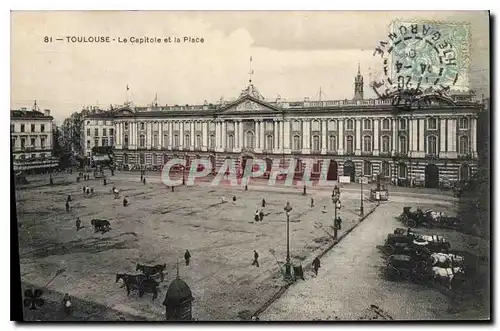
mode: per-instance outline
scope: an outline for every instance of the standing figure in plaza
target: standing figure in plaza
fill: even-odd
[[[76,177],[76,182],[79,183],[80,181],[80,177],[78,177],[80,176]]]
[[[303,195],[307,195],[306,185],[304,183],[303,190]]]
[[[322,213],[327,213],[327,208],[325,205],[322,211]]]
[[[66,212],[69,212],[70,208],[69,201],[66,201],[65,208],[66,208]]]
[[[317,257],[313,260],[312,264],[316,277],[318,273],[318,269],[321,267],[319,258]]]
[[[50,174],[50,180],[49,178],[50,185],[53,185],[53,181],[52,174]]]
[[[245,185],[245,191],[248,191],[248,187],[249,186]]]
[[[82,188],[84,195],[86,192],[86,186],[83,186]]]
[[[68,293],[66,293],[63,298],[62,302],[64,314],[65,312],[66,316],[69,316],[71,314],[72,306],[71,298],[70,297]]]
[[[71,202],[72,200],[72,198],[70,194],[67,196],[67,202]]]
[[[226,203],[227,201],[227,200],[223,195],[221,198],[221,203]]]
[[[141,170],[140,181],[143,182],[143,177],[144,177],[142,173],[142,172]]]
[[[143,184],[146,185],[146,179],[144,176],[143,180]]]
[[[314,200],[311,196],[310,202],[310,206],[311,208],[314,207]]]
[[[259,213],[259,219],[262,223],[264,217],[264,213],[262,209],[261,210]]]
[[[256,265],[254,266],[259,267],[259,263],[258,261],[259,255],[255,249],[254,252],[254,259],[252,263],[252,265]]]
[[[233,201],[233,205],[236,201],[236,196],[233,196],[232,201]]]
[[[259,212],[257,209],[255,213],[254,220],[255,222],[259,222],[260,218]]]
[[[186,249],[186,251],[184,255],[186,266],[189,266],[191,256],[190,252]]]
[[[104,186],[106,186],[107,185],[107,181],[106,177],[104,177],[103,182]]]
[[[81,221],[79,217],[77,217],[76,222],[76,227],[77,231],[79,231],[81,227]]]
[[[263,197],[262,202],[262,206],[264,209],[266,205],[266,201]]]
[[[128,206],[129,203],[127,197],[124,197],[123,201],[123,205],[124,207]]]

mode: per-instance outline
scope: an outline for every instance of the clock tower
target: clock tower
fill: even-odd
[[[355,78],[355,82],[354,84],[355,88],[354,92],[354,96],[353,100],[363,100],[363,77],[360,72],[360,66],[358,62],[358,70],[357,74]]]

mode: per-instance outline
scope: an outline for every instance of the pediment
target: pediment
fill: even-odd
[[[239,100],[221,109],[220,109],[219,113],[268,113],[279,112],[279,109],[272,105],[260,100],[251,97],[247,97]]]
[[[134,112],[128,108],[124,108],[117,110],[116,115],[117,116],[119,117],[134,116]]]

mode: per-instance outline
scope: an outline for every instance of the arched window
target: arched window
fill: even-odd
[[[469,125],[468,122],[469,124],[468,118],[464,117],[461,117],[459,120],[459,129],[468,129]]]
[[[34,148],[36,144],[36,138],[32,138],[30,139],[31,143],[31,147]]]
[[[272,150],[274,146],[274,139],[273,135],[266,135],[265,144],[265,149],[268,150]]]
[[[337,129],[337,121],[333,120],[330,120],[328,123],[328,130],[332,131],[336,131]]]
[[[179,140],[179,136],[180,135],[176,134],[173,137],[173,146],[175,147],[179,147],[180,142]]]
[[[401,178],[407,178],[407,168],[406,164],[402,163],[400,163],[398,167],[398,177]]]
[[[371,125],[372,123],[370,119],[365,119],[363,122],[363,126],[364,130],[370,130],[372,129],[372,125]]]
[[[403,154],[407,154],[408,153],[407,144],[407,140],[406,136],[400,136],[399,139],[399,153]]]
[[[301,150],[301,137],[298,135],[294,135],[293,138],[293,150],[297,151],[300,150]]]
[[[152,156],[152,164],[155,165],[157,164],[157,156],[158,155],[154,154]]]
[[[320,122],[317,120],[313,120],[311,124],[311,130],[314,131],[320,131]]]
[[[216,135],[212,134],[209,137],[209,148],[213,148],[211,149],[215,148],[215,136]]]
[[[366,176],[372,176],[372,163],[368,161],[364,161],[363,164],[363,174]]]
[[[184,146],[182,147],[186,148],[189,148],[191,146],[190,135],[188,134],[186,134],[184,138]]]
[[[349,155],[350,154],[354,153],[354,141],[353,136],[350,136],[350,135],[346,137],[346,151]]]
[[[292,122],[292,131],[300,131],[301,126],[301,122],[296,120]]]
[[[381,171],[382,176],[386,178],[390,178],[391,174],[390,173],[390,165],[387,161],[383,161],[385,162],[382,162]]]
[[[155,135],[153,135],[153,147],[157,148],[158,146],[158,137],[155,133]]]
[[[328,150],[331,151],[336,151],[338,147],[336,146],[338,145],[337,140],[337,136],[331,135],[328,140]]]
[[[464,164],[459,168],[459,180],[462,181],[468,181],[470,177],[470,169],[468,165]]]
[[[459,141],[459,148],[458,153],[461,154],[465,154],[469,153],[469,141],[468,136],[460,136]]]
[[[123,162],[124,164],[128,164],[129,160],[128,159],[128,154],[125,153],[123,156],[123,160],[125,160]]]
[[[372,150],[372,137],[367,135],[363,137],[363,151],[366,152],[371,152]]]
[[[26,139],[25,138],[21,138],[20,142],[21,140],[21,148],[24,149],[26,144]]]
[[[388,119],[383,119],[382,124],[382,130],[390,130],[390,120]]]
[[[140,147],[145,147],[146,141],[145,135],[140,135]]]
[[[254,140],[254,136],[253,132],[249,131],[247,131],[246,134],[246,148],[253,149],[255,141]]]
[[[320,151],[321,147],[320,149],[320,140],[319,136],[315,135],[311,138],[313,138],[312,145],[312,149],[315,151]]]
[[[164,134],[163,137],[163,143],[162,147],[163,145],[164,147],[168,145],[169,143],[169,139],[168,134]]]
[[[199,135],[196,135],[195,140],[195,147],[200,148],[202,145],[202,139],[201,135],[197,134]]]
[[[234,136],[233,134],[229,134],[227,138],[227,148],[229,149],[233,149],[234,147],[234,143],[235,141]]]
[[[384,153],[389,153],[390,151],[390,137],[386,135],[385,135],[381,137],[381,151]]]
[[[346,130],[353,130],[354,128],[354,121],[352,119],[348,119],[346,123]]]
[[[127,147],[129,142],[129,139],[127,134],[125,134],[124,137],[124,143],[125,147]]]
[[[428,121],[428,130],[437,130],[437,119],[435,118],[429,118]]]
[[[436,136],[432,135],[431,135],[427,137],[427,154],[432,155],[436,155],[437,153],[437,140]]]

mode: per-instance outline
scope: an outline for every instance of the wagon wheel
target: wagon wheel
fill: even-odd
[[[412,219],[408,219],[406,222],[406,225],[412,228],[418,227],[417,226],[417,225],[416,221]]]

